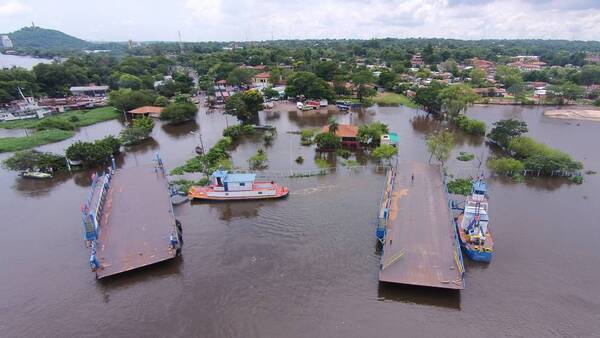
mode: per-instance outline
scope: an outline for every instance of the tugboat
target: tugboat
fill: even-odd
[[[287,187],[281,186],[273,182],[259,182],[255,181],[257,175],[252,173],[234,174],[224,170],[217,170],[211,176],[211,184],[205,187],[201,186],[192,186],[187,194],[190,200],[196,199],[203,200],[216,200],[220,201],[235,200],[272,199],[281,198],[287,196],[289,192]]]
[[[472,188],[471,195],[467,197],[464,208],[460,215],[456,218],[456,224],[460,242],[462,248],[469,258],[475,261],[490,263],[493,255],[493,241],[489,226],[487,190],[485,181],[478,179],[472,183]]]

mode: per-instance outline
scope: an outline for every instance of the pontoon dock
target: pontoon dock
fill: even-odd
[[[94,178],[88,202],[84,208],[84,225],[86,229],[86,239],[91,243],[92,249],[90,264],[95,269],[97,278],[102,278],[174,258],[181,246],[181,234],[177,226],[170,199],[167,180],[160,160],[158,165],[149,165],[123,169]]]
[[[446,193],[439,166],[413,162],[398,165],[397,169],[388,173],[378,216],[378,225],[377,236],[383,244],[383,251],[380,268],[379,281],[384,282],[453,289],[464,289],[462,256],[452,221]],[[410,179],[414,174],[414,182]]]

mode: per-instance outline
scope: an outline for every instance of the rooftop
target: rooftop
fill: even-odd
[[[144,106],[129,111],[129,113],[134,114],[159,114],[163,111],[163,107],[151,106]]]
[[[270,74],[266,72],[261,72],[263,73],[259,73],[254,76],[256,78],[270,78]]]
[[[336,136],[341,137],[356,137],[358,132],[358,127],[356,126],[351,125],[339,124],[337,129],[335,133]],[[324,126],[323,128],[323,132],[329,132],[329,126]]]

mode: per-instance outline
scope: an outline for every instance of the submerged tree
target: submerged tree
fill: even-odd
[[[515,119],[508,119],[504,120],[500,120],[494,123],[493,122],[494,127],[487,136],[490,140],[502,148],[506,148],[509,144],[512,139],[519,136],[524,133],[528,131],[527,125],[524,121],[520,121]]]
[[[244,92],[235,94],[229,98],[225,105],[225,110],[227,114],[235,115],[241,123],[246,123],[254,121],[258,118],[258,112],[262,110],[264,101],[262,94],[256,90],[249,90]]]
[[[426,142],[428,150],[430,154],[429,163],[433,157],[440,162],[443,166],[445,161],[447,161],[454,146],[454,138],[453,134],[445,130],[444,132],[433,135],[428,138]]]

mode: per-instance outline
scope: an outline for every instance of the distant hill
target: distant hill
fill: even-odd
[[[13,43],[14,48],[19,49],[51,49],[55,50],[64,49],[84,49],[93,46],[93,44],[84,40],[66,34],[57,30],[47,29],[36,27],[24,27],[14,32],[6,34],[9,36]]]

